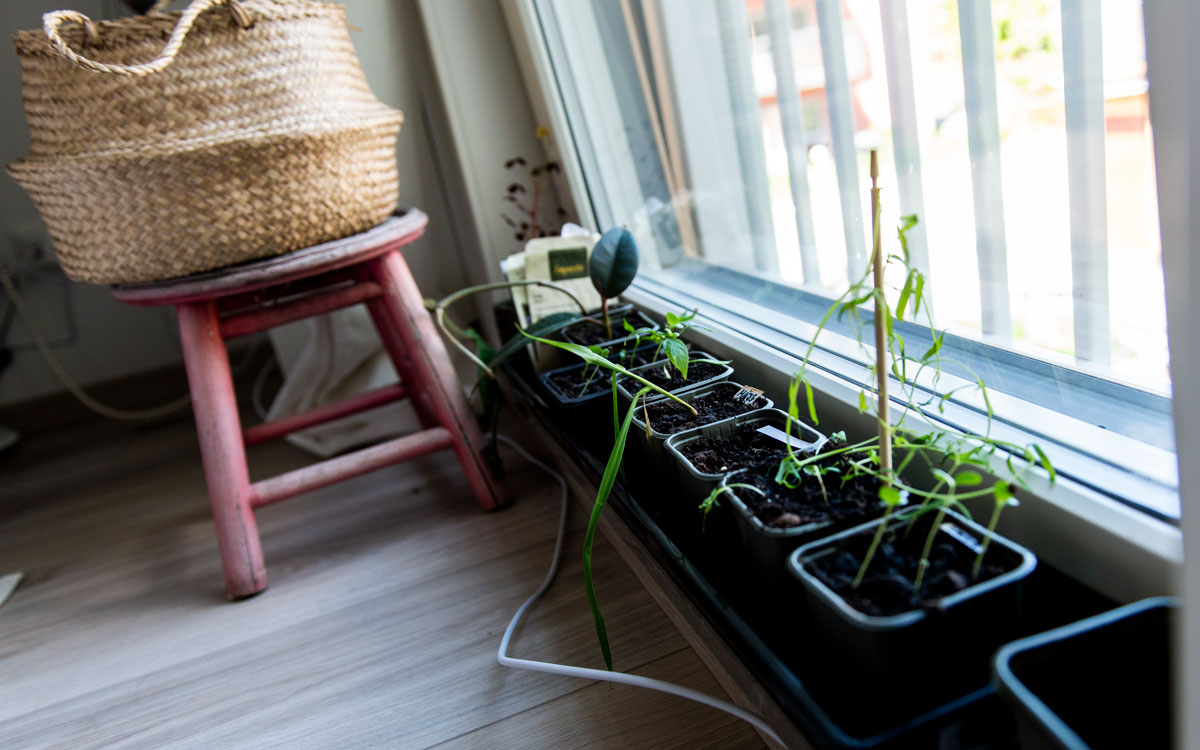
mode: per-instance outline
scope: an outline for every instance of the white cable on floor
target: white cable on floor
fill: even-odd
[[[11,300],[18,314],[26,324],[39,351],[52,371],[62,383],[83,405],[101,415],[112,419],[133,421],[154,419],[174,413],[188,406],[191,396],[185,396],[159,407],[136,410],[125,410],[108,406],[96,400],[84,391],[80,385],[71,378],[52,351],[38,323],[12,282],[6,269],[0,263],[0,282]]]
[[[565,479],[557,472],[531,455],[513,440],[503,435],[497,435],[499,440],[517,452],[528,461],[556,479],[561,486],[561,507],[557,538],[550,567],[542,584],[518,609],[510,621],[501,640],[496,659],[503,666],[564,676],[605,681],[649,689],[685,698],[726,712],[750,724],[783,747],[787,746],[780,737],[762,718],[728,702],[717,699],[698,691],[663,681],[637,675],[516,658],[507,655],[511,638],[529,608],[550,588],[557,574],[566,534],[568,506],[568,489]]]

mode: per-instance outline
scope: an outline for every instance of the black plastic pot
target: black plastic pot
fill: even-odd
[[[632,305],[623,305],[610,308],[609,312],[615,334],[614,338],[597,344],[601,347],[612,350],[634,340],[624,329],[620,322],[627,318],[635,328],[646,328],[657,329],[659,325],[643,313],[634,309]],[[536,346],[538,354],[538,371],[543,372],[552,369],[556,369],[577,363],[578,359],[569,353],[557,348],[538,343]],[[570,331],[578,326],[594,324],[580,322],[571,324],[549,337],[561,341],[571,341]],[[599,318],[600,312],[594,310],[590,315]]]
[[[544,401],[550,406],[561,425],[574,435],[581,437],[590,445],[597,445],[604,442],[611,446],[613,438],[613,394],[610,386],[596,393],[573,397],[564,394],[550,381],[557,373],[581,371],[590,366],[579,362],[539,374],[538,379]],[[603,369],[596,377],[607,385],[611,382],[611,373]],[[651,344],[635,350],[641,353],[652,352],[655,345]]]
[[[1009,558],[1013,565],[1006,573],[967,587],[926,607],[888,616],[871,616],[854,609],[807,568],[813,561],[838,552],[844,539],[861,534],[874,534],[883,519],[877,519],[798,547],[787,560],[788,570],[802,585],[805,607],[822,644],[833,658],[843,661],[860,690],[868,690],[879,700],[904,701],[914,710],[931,707],[949,698],[987,685],[989,657],[997,647],[1014,637],[1019,628],[1022,583],[1036,568],[1036,557],[1028,550],[999,535],[993,535],[988,552],[990,558],[998,553]],[[985,537],[987,529],[952,511],[947,511],[938,531],[952,543],[964,544],[963,535],[977,543]],[[908,523],[908,519],[892,517],[887,521],[889,529],[897,529]],[[872,565],[884,562],[877,558]]]
[[[1170,748],[1173,725],[1171,622],[1179,602],[1171,598],[1162,597],[1143,600],[1058,628],[1012,642],[999,650],[993,662],[993,681],[1000,696],[1011,705],[1016,716],[1021,745],[1025,750],[1053,749],[1086,750],[1090,748]]]

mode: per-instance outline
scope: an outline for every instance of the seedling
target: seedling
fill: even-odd
[[[598,365],[590,364],[585,364],[582,375],[584,382],[580,390],[579,395],[581,397],[585,394],[588,388],[602,368]],[[609,356],[609,349],[595,345],[588,347],[593,353],[606,358]],[[624,350],[621,355],[624,355]]]
[[[689,362],[689,354],[687,346],[681,339],[681,335],[694,325],[690,322],[695,318],[697,311],[693,309],[690,313],[676,314],[667,312],[665,325],[659,328],[635,328],[626,320],[624,324],[625,330],[632,335],[637,336],[657,345],[652,359],[657,360],[660,355],[665,355],[669,363],[677,369],[683,378],[687,378]]]
[[[765,496],[765,494],[761,489],[754,485],[746,483],[729,483],[722,486],[720,485],[713,489],[706,498],[702,501],[698,507],[702,512],[702,530],[705,529],[708,515],[719,503],[718,497],[726,492],[731,492],[735,489],[744,489],[755,492],[761,496]]]

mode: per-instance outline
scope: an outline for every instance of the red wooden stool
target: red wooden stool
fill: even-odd
[[[268,581],[253,509],[440,449],[453,448],[479,504],[487,511],[508,503],[506,489],[490,474],[480,455],[481,437],[457,377],[399,248],[422,236],[429,217],[419,210],[409,209],[365,233],[274,258],[164,282],[116,287],[113,295],[122,302],[140,306],[175,305],[208,489],[229,597],[242,599],[264,590]],[[402,382],[301,414],[242,430],[235,397],[225,341],[364,302]],[[407,397],[411,400],[424,430],[258,482],[250,483],[245,447]]]

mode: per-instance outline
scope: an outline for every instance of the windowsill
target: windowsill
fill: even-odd
[[[1177,514],[1178,496],[1162,482],[1139,476],[1070,447],[1079,443],[1063,435],[1051,454],[1059,468],[1059,479],[1053,486],[1040,471],[1028,481],[1033,493],[1020,492],[1021,506],[1002,515],[999,531],[1033,550],[1049,564],[1113,599],[1127,601],[1171,592],[1182,559],[1182,537],[1179,528],[1168,520],[1173,503]],[[777,404],[787,404],[787,384],[800,362],[796,353],[808,345],[780,331],[783,326],[806,333],[815,327],[762,310],[744,301],[666,270],[654,279],[641,277],[623,297],[662,317],[666,312],[699,307],[698,324],[711,330],[693,329],[688,334],[699,346],[719,357],[735,359],[736,378],[764,388]],[[822,345],[832,338],[834,346],[813,353],[809,371],[824,429],[845,429],[849,435],[868,435],[874,428],[874,417],[858,413],[858,397],[863,367],[848,367],[845,359],[836,355],[837,338],[822,334]],[[1162,450],[1124,437],[1107,449],[1160,473],[1172,469]],[[1038,406],[993,393],[997,411],[1024,409],[1023,415],[1035,414]],[[982,418],[967,405],[948,408],[944,419],[970,427],[970,420]],[[1035,438],[1010,425],[1003,425],[992,434],[1023,444]],[[1158,516],[1122,501],[1118,497],[1150,498],[1158,502]]]

